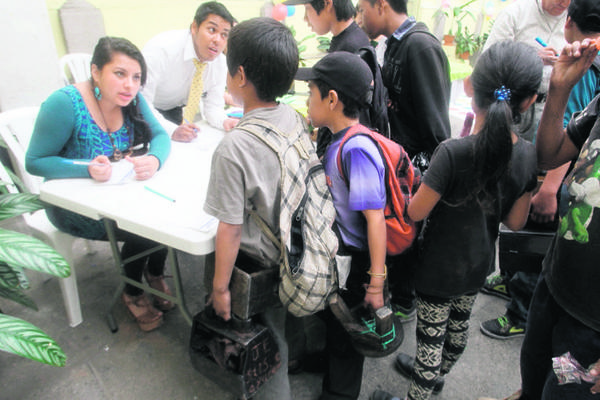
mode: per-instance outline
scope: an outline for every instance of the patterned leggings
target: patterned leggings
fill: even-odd
[[[417,294],[417,347],[413,374],[408,393],[408,400],[422,400],[429,399],[438,376],[447,374],[463,353],[467,343],[470,316],[477,293],[465,295],[451,299],[434,297]]]

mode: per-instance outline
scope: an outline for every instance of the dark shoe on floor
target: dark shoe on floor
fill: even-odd
[[[402,400],[399,398],[394,396],[387,392],[380,390],[375,390],[372,394],[370,398],[370,400]]]
[[[487,294],[496,296],[506,300],[510,300],[511,299],[507,284],[508,280],[505,276],[498,274],[492,276],[487,279],[483,287],[481,288],[481,292]]]
[[[395,367],[398,372],[406,378],[411,379],[414,367],[414,360],[415,359],[404,353],[400,353],[396,358],[395,363]],[[433,394],[439,394],[442,390],[445,382],[443,377],[439,376],[436,380],[433,390]]]
[[[508,316],[504,315],[503,316],[480,323],[480,329],[483,334],[489,337],[497,339],[504,340],[525,335],[525,328],[516,326],[510,319]]]
[[[301,373],[303,370],[303,364],[301,359],[291,359],[289,360],[288,361],[288,374],[291,375],[295,375]]]
[[[401,306],[397,304],[391,303],[392,309],[395,315],[401,323],[406,323],[412,321],[416,318],[416,306],[414,305],[410,308],[406,308]]]

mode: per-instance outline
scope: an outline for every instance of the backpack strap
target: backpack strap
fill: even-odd
[[[345,134],[341,141],[338,149],[337,160],[337,165],[339,173],[342,178],[348,186],[348,181],[344,171],[342,160],[342,153],[343,147],[348,140],[357,135],[360,134],[370,137],[372,132],[370,129],[361,124],[358,124],[351,126]],[[381,150],[376,143],[376,146],[381,154]],[[384,165],[385,167],[385,159],[382,158]],[[386,178],[387,176],[387,166],[386,168]]]
[[[300,135],[307,133],[300,130],[292,135],[285,134],[276,126],[265,120],[254,118],[243,120],[235,128],[251,134],[271,148],[276,154],[279,160],[281,173],[283,174],[285,170],[284,165],[284,160],[281,152],[290,145],[294,146],[301,158],[308,159],[309,157],[308,151],[302,146],[299,139]],[[280,250],[282,259],[284,254],[285,250],[280,239],[275,234],[272,228],[252,209],[249,212],[254,221],[260,228],[270,241]],[[298,113],[295,117],[300,118]]]

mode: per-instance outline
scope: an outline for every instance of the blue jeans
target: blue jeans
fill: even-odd
[[[585,369],[600,359],[600,333],[584,325],[572,317],[561,307],[557,304],[549,291],[543,276],[540,276],[532,299],[526,331],[526,335],[521,350],[521,375],[523,392],[520,400],[575,400],[600,400],[600,394],[592,395],[590,391],[592,384],[584,382],[559,385],[555,374],[552,369],[552,357],[559,356],[569,351],[572,355]]]

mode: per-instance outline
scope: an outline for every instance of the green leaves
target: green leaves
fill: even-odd
[[[62,278],[67,277],[71,274],[70,267],[64,258],[52,248],[39,240],[24,234],[0,228],[0,297],[6,298],[30,308],[37,310],[37,306],[31,298],[25,295],[23,289],[30,287],[24,272],[24,268],[46,273]],[[38,328],[28,322],[0,313],[0,350],[15,354],[36,361],[54,366],[65,366],[66,357],[62,349],[57,345],[55,341]],[[18,178],[0,163],[1,172],[5,172],[0,180],[0,221],[44,208],[43,204],[37,195],[24,192],[23,186]],[[21,193],[11,193],[20,189]]]
[[[25,193],[15,193],[13,194],[5,194],[0,196],[0,221],[24,214],[24,213],[33,212],[44,208],[43,203],[39,200],[39,196],[35,194]]]
[[[27,268],[33,270],[50,274],[62,278],[70,276],[70,267],[64,258],[52,248],[39,240],[17,232],[0,229],[0,261],[17,268]]]
[[[38,328],[26,321],[13,317],[2,314],[0,314],[0,350],[15,354],[29,359],[53,366],[65,366],[66,362],[66,356],[58,344],[45,333]]]

